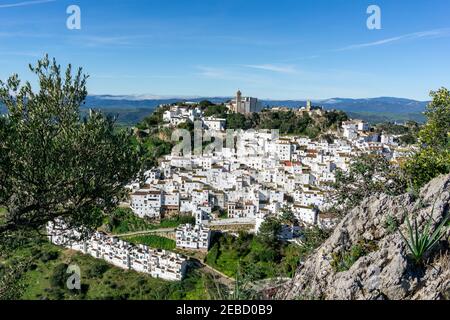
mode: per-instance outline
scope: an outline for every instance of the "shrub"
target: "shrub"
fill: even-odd
[[[100,262],[98,263],[96,263],[88,272],[88,277],[93,278],[101,278],[106,271],[110,268],[108,264]]]
[[[397,230],[399,226],[398,222],[394,216],[388,215],[384,224],[384,228],[387,230],[388,234],[392,234],[393,233]]]
[[[400,233],[409,250],[412,257],[415,263],[418,264],[422,263],[426,253],[430,251],[445,235],[448,227],[447,224],[449,220],[449,215],[447,215],[433,232],[431,228],[434,219],[430,218],[422,231],[417,224],[417,218],[414,219],[414,225],[412,225],[408,216],[406,218],[408,229],[408,239],[401,231]]]
[[[41,253],[40,258],[40,260],[44,263],[55,260],[59,257],[59,253],[56,251],[47,251],[49,252],[45,252]]]
[[[67,264],[60,264],[55,267],[55,268],[51,276],[50,277],[50,283],[53,288],[57,289],[61,289],[66,287],[67,274],[66,274],[68,266]]]
[[[352,246],[349,250],[342,250],[338,252],[333,253],[332,256],[331,266],[335,272],[341,272],[349,270],[358,259],[364,256],[377,249],[376,243],[363,240]]]

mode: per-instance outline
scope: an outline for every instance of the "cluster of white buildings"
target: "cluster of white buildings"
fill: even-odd
[[[169,110],[165,111],[163,115],[163,121],[166,126],[175,127],[181,124],[188,122],[194,123],[196,121],[201,121],[203,129],[208,130],[224,131],[226,126],[226,119],[221,118],[209,117],[205,117],[199,107],[188,105],[178,106],[180,105],[172,105]]]
[[[332,228],[338,219],[328,212],[332,204],[327,196],[331,183],[335,181],[336,169],[347,171],[353,159],[361,153],[373,153],[383,155],[391,160],[398,160],[411,150],[400,149],[392,136],[376,134],[366,122],[358,120],[345,121],[342,125],[343,135],[332,143],[296,136],[280,137],[276,130],[256,130],[225,132],[226,124],[225,119],[206,118],[197,106],[172,106],[162,116],[167,125],[176,126],[184,122],[202,120],[204,135],[215,136],[219,132],[225,143],[204,150],[201,154],[174,154],[165,156],[158,166],[145,173],[145,181],[137,181],[129,185],[130,193],[130,209],[141,218],[157,219],[178,215],[189,215],[195,217],[196,225],[181,225],[175,231],[177,248],[206,251],[210,248],[211,234],[210,225],[217,222],[216,212],[227,212],[227,219],[235,223],[253,221],[256,233],[267,217],[276,217],[286,210],[291,211],[301,226],[284,225],[279,238],[290,240],[297,237],[301,227],[316,226],[323,228]],[[48,229],[51,241],[58,245],[62,245],[104,260],[119,267],[145,273],[167,280],[181,280],[186,270],[187,261],[183,256],[163,250],[155,250],[143,245],[136,246],[97,231],[86,241],[71,240],[78,235],[76,231],[58,231],[53,224],[49,224]],[[243,98],[240,91],[228,107],[233,112],[248,113],[260,111],[261,106],[257,100]],[[313,107],[309,104],[298,112],[325,113],[323,109]]]
[[[331,228],[338,220],[328,212],[332,204],[327,197],[330,183],[334,182],[336,169],[347,171],[353,159],[361,153],[380,154],[391,160],[396,160],[404,156],[409,150],[400,149],[391,136],[374,132],[366,122],[359,120],[342,122],[343,135],[332,143],[295,136],[280,137],[276,130],[255,130],[227,133],[221,132],[224,143],[212,149],[207,149],[200,154],[174,154],[166,156],[160,163],[159,167],[148,172],[145,183],[131,185],[131,208],[138,216],[157,219],[169,215],[194,215],[198,222],[196,226],[184,226],[177,231],[177,245],[186,248],[204,249],[208,247],[207,241],[209,232],[205,226],[215,219],[214,213],[218,211],[226,211],[229,219],[254,219],[256,227],[269,216],[278,216],[283,209],[291,210],[301,225],[308,226],[316,225],[323,228]],[[214,136],[216,132],[225,130],[225,123],[219,125],[207,123],[216,119],[205,119],[201,111],[191,107],[186,114],[176,109],[167,112],[167,122],[174,112],[179,115],[203,120],[204,134]],[[259,107],[252,107],[241,109],[245,101],[239,91],[237,97],[229,104],[230,111],[246,113],[256,111]],[[310,102],[298,112],[325,113],[324,109],[312,107]]]
[[[199,107],[191,106],[189,105],[183,106],[174,105],[169,107],[171,108],[163,113],[163,121],[167,124],[174,126],[178,126],[178,125],[189,121],[193,122],[198,119],[199,119],[201,115],[201,111]]]
[[[196,225],[187,224],[179,226],[176,230],[176,246],[183,249],[194,250],[208,251],[210,246],[211,234],[211,230],[201,223],[194,224]]]
[[[103,260],[122,269],[131,270],[151,275],[153,277],[171,281],[177,281],[182,280],[186,272],[188,261],[184,256],[166,250],[154,249],[150,248],[144,245],[133,245],[118,238],[110,236],[100,232],[94,232],[88,239],[80,240],[81,234],[77,230],[66,229],[65,224],[60,221],[56,223],[49,223],[47,226],[47,231],[50,241],[56,245],[61,246],[90,255],[95,258]]]
[[[344,138],[351,142],[352,145],[363,152],[379,154],[385,156],[388,160],[397,161],[411,154],[412,149],[399,146],[399,145],[395,140],[396,136],[384,133],[379,133],[371,129],[370,125],[366,122],[361,120],[350,120],[342,123],[343,135]]]
[[[189,155],[181,156],[166,156],[158,168],[152,170],[143,186],[136,184],[132,186],[131,208],[139,217],[160,218],[165,215],[178,214],[191,215],[206,223],[212,219],[212,213],[219,209],[227,211],[230,219],[265,217],[278,214],[281,208],[290,208],[301,222],[312,225],[318,223],[321,211],[326,211],[327,207],[325,196],[328,182],[334,182],[334,172],[337,167],[346,170],[355,151],[349,143],[344,140],[331,144],[298,137],[280,138],[273,132],[262,131],[258,132],[245,132],[238,137],[234,147],[220,150],[198,156]]]

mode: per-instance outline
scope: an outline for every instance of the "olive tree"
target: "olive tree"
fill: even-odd
[[[37,78],[38,88],[34,91],[29,81],[22,84],[17,75],[13,75],[5,82],[0,82],[0,101],[7,109],[7,114],[0,117],[0,207],[5,207],[7,212],[0,222],[0,235],[7,233],[41,229],[48,222],[63,216],[70,227],[86,226],[88,228],[96,227],[100,224],[103,213],[111,211],[118,202],[126,184],[140,173],[140,151],[131,143],[132,131],[117,130],[114,119],[93,111],[86,117],[80,116],[80,107],[84,102],[87,95],[86,82],[88,78],[80,68],[74,73],[70,64],[63,73],[60,65],[46,56],[34,66],[30,66],[30,70]]]

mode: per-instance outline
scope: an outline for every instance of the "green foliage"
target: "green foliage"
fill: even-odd
[[[407,134],[409,131],[408,127],[390,122],[383,122],[385,123],[378,124],[376,127],[377,131],[392,135],[398,135]]]
[[[137,177],[141,167],[139,151],[131,144],[132,133],[127,130],[115,130],[115,120],[94,112],[88,118],[80,119],[80,106],[87,96],[86,83],[87,78],[80,69],[73,75],[70,64],[63,75],[59,65],[46,57],[29,69],[38,77],[39,91],[33,90],[29,82],[22,85],[17,75],[11,76],[6,83],[0,82],[0,102],[4,103],[8,110],[8,117],[0,117],[0,206],[7,208],[6,222],[0,225],[0,233],[21,230],[39,229],[49,221],[64,216],[71,227],[83,225],[90,228],[97,227],[101,221],[102,212],[108,212],[115,207],[125,185]]]
[[[407,214],[406,219],[408,230],[408,238],[401,232],[400,233],[405,243],[406,244],[415,263],[418,264],[422,263],[425,256],[444,236],[446,233],[448,228],[447,224],[449,220],[448,214],[437,227],[433,232],[432,228],[433,220],[431,216],[423,229],[418,226],[417,221],[417,217],[415,217],[413,226]]]
[[[92,278],[102,278],[105,273],[110,269],[110,267],[107,263],[100,260],[98,260],[97,263],[93,264],[93,266],[89,268],[87,275],[87,277]]]
[[[345,112],[336,110],[333,110],[325,112],[326,122],[324,126],[326,129],[329,128],[337,129],[342,123],[342,122],[347,121],[349,120],[348,116]]]
[[[57,265],[52,274],[50,278],[50,283],[52,287],[61,289],[65,289],[66,287],[66,282],[69,276],[67,273],[68,265],[64,263],[60,263],[62,264]]]
[[[225,105],[209,105],[211,106],[207,106],[204,111],[204,116],[207,117],[211,117],[222,118],[227,119],[228,109]]]
[[[271,218],[267,218],[261,225],[258,231],[257,239],[261,243],[266,246],[270,248],[276,248],[279,244],[279,240],[278,236],[281,231],[281,226],[282,228],[281,222],[277,219]]]
[[[279,220],[283,223],[289,225],[296,225],[298,222],[292,210],[286,209],[282,209],[281,214]]]
[[[295,273],[301,261],[303,261],[315,251],[329,236],[329,231],[322,230],[318,226],[311,228],[306,228],[302,230],[302,240],[300,245],[296,244],[289,244],[282,247],[281,256],[282,257],[281,262],[277,266],[283,275],[290,277],[294,276]]]
[[[387,230],[388,234],[393,234],[398,229],[399,225],[398,220],[397,222],[396,218],[391,215],[388,215],[385,222],[384,227]]]
[[[450,172],[450,91],[444,88],[442,88],[435,92],[431,92],[432,101],[428,106],[425,114],[427,118],[427,122],[419,133],[419,140],[421,144],[420,150],[405,164],[405,168],[409,175],[413,186],[418,189],[423,186],[431,180],[441,174],[446,174]]]
[[[276,235],[278,235],[280,222],[276,219],[267,219],[269,220],[265,226],[261,226],[264,236],[260,233],[256,236],[249,234],[241,234],[236,238],[230,235],[220,235],[215,239],[213,239],[213,244],[205,260],[207,264],[217,269],[230,276],[235,277],[239,273],[252,281],[276,277],[292,277],[297,269],[300,262],[308,256],[329,237],[329,233],[317,227],[303,230],[303,236],[301,245],[280,242]]]
[[[261,275],[263,274],[263,270],[259,270],[259,274],[255,276],[254,271],[249,271],[247,267],[247,272],[242,272],[240,267],[238,267],[238,271],[235,277],[235,281],[234,286],[231,291],[229,291],[226,297],[227,300],[237,301],[242,300],[257,300],[259,297],[258,293],[251,288],[251,283],[256,280],[261,279]],[[251,270],[255,270],[259,267],[251,265]]]
[[[340,170],[336,170],[336,182],[332,184],[331,199],[335,201],[335,208],[339,214],[343,214],[360,203],[363,199],[372,195],[383,193],[390,195],[399,195],[404,193],[407,189],[407,179],[401,168],[390,163],[384,156],[374,155],[368,155],[364,154],[355,159],[350,166],[348,172],[344,172]]]
[[[329,231],[324,230],[316,226],[312,228],[303,229],[302,237],[302,243],[300,247],[300,253],[301,257],[305,257],[309,255],[325,241],[330,235]]]
[[[374,242],[363,241],[359,241],[358,243],[353,245],[349,250],[342,250],[338,252],[333,253],[332,256],[331,266],[335,272],[341,272],[349,270],[356,261],[360,258],[378,249]]]
[[[342,121],[348,120],[347,115],[341,111],[326,111],[323,116],[311,116],[306,113],[301,114],[297,113],[293,111],[265,111],[260,114],[258,121],[255,121],[256,125],[255,128],[260,129],[279,129],[281,135],[300,135],[307,136],[311,138],[317,138],[321,132],[325,132],[331,129],[337,129],[340,125]]]
[[[154,128],[156,127],[156,128],[163,124],[163,115],[165,111],[169,110],[169,107],[159,107],[154,110],[150,116],[144,118],[136,127],[142,130]]]
[[[207,295],[209,300],[233,301],[242,300],[256,300],[260,299],[260,295],[252,288],[252,282],[254,281],[249,273],[245,271],[238,271],[236,275],[234,284],[231,288],[221,284],[217,281],[211,276],[205,274],[203,284],[206,289]]]
[[[256,113],[251,115],[246,116],[242,114],[238,113],[229,113],[231,114],[227,114],[226,118],[227,122],[227,129],[232,129],[236,130],[241,129],[246,130],[254,128],[256,125],[257,114]]]
[[[177,127],[178,129],[185,130],[189,131],[191,134],[194,130],[194,123],[192,121],[188,120],[186,122],[180,123]]]
[[[140,231],[144,231],[165,228],[175,228],[182,224],[188,224],[186,223],[195,224],[195,217],[182,215],[171,218],[165,218],[159,221],[149,220],[138,217],[133,213],[131,209],[117,208],[110,216],[106,217],[105,225],[109,231],[115,234],[120,234]]]
[[[153,228],[153,224],[152,224],[144,219],[138,217],[133,213],[131,209],[119,208],[113,211],[111,215],[107,217],[107,226],[109,231],[115,234],[127,233],[130,232],[147,230]]]
[[[403,135],[398,138],[399,143],[402,145],[413,145],[417,143],[418,142],[417,135],[417,134],[412,133],[408,133],[404,135]]]
[[[172,218],[166,218],[161,220],[159,225],[156,227],[161,228],[175,228],[183,224],[195,224],[195,217],[192,216],[180,215]]]
[[[385,122],[377,125],[376,130],[381,133],[382,132],[392,135],[399,135],[398,142],[403,145],[411,145],[416,144],[418,140],[419,124],[413,121],[408,121],[405,125],[401,125],[395,124],[391,122]]]
[[[170,154],[174,144],[170,141],[164,140],[154,134],[147,137],[142,138],[139,144],[144,153],[145,169],[149,169],[158,165],[158,159],[166,155]]]
[[[55,247],[47,242],[35,241],[12,251],[0,265],[0,287],[0,300],[4,299],[9,300],[15,299],[38,300],[44,299],[57,300],[125,300],[169,300],[178,299],[201,300],[209,298],[206,288],[205,277],[200,271],[194,269],[188,270],[187,276],[183,281],[171,282],[153,278],[147,275],[121,269],[89,256]],[[68,290],[65,283],[70,275],[66,273],[68,265],[78,265],[81,269],[81,290]],[[42,254],[54,251],[58,252],[58,259],[44,262],[37,258]]]
[[[207,100],[203,100],[198,103],[199,107],[203,110],[209,107],[214,106],[215,106],[211,101]]]
[[[59,257],[59,253],[56,251],[45,251],[40,254],[40,260],[45,263],[46,262],[55,260]]]
[[[302,248],[295,244],[290,244],[282,248],[282,258],[281,262],[278,267],[282,269],[282,273],[288,277],[293,277],[301,261],[305,258],[304,251],[302,251]]]
[[[258,128],[261,129],[279,129],[281,134],[297,134],[304,135],[306,132],[309,126],[313,124],[312,118],[308,114],[302,115],[298,115],[293,111],[278,111],[276,112],[273,111],[269,112],[265,112],[261,115],[261,119]]]
[[[415,189],[419,189],[433,179],[441,174],[446,174],[450,172],[450,150],[441,150],[428,146],[426,147],[422,147],[420,151],[414,154],[404,165],[404,167],[409,176],[411,183]]]
[[[276,249],[271,246],[268,246],[260,242],[258,238],[250,234],[241,233],[239,237],[235,237],[227,234],[221,234],[216,237],[212,246],[205,259],[206,263],[222,272],[228,276],[235,277],[239,271],[244,275],[256,280],[272,277],[277,275],[276,264],[280,262],[281,247]]]
[[[23,258],[13,263],[15,264],[4,265],[0,263],[0,301],[5,300],[16,300],[20,298],[26,288],[24,283],[20,280],[26,272],[29,265],[29,259]]]
[[[152,248],[159,249],[168,250],[172,250],[176,248],[176,242],[173,240],[166,238],[154,235],[144,235],[142,236],[138,236],[127,238],[126,240],[132,243],[137,244],[141,244],[146,245]]]

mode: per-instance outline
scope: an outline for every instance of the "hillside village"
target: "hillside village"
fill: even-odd
[[[324,229],[332,229],[338,221],[338,217],[328,211],[334,204],[327,195],[330,190],[330,184],[334,182],[336,169],[347,171],[353,159],[363,153],[379,154],[396,163],[411,152],[410,148],[400,147],[393,135],[373,131],[368,123],[355,119],[342,122],[340,130],[336,131],[332,141],[295,135],[281,136],[277,130],[248,130],[228,131],[226,118],[207,117],[198,104],[185,103],[181,105],[160,106],[165,110],[162,117],[164,127],[175,129],[184,123],[194,123],[201,125],[203,136],[217,137],[226,141],[225,145],[217,145],[213,148],[205,148],[201,154],[190,154],[175,153],[164,156],[157,166],[145,172],[145,181],[135,181],[128,186],[130,193],[129,206],[135,215],[143,219],[158,221],[163,218],[185,215],[195,217],[196,225],[182,224],[175,230],[176,248],[207,252],[211,247],[211,227],[217,226],[226,231],[230,226],[244,224],[252,226],[251,232],[256,233],[267,218],[280,216],[282,212],[289,211],[294,215],[297,223],[283,224],[279,237],[283,241],[301,242],[301,229],[315,226]],[[135,247],[117,238],[96,232],[88,241],[67,243],[67,234],[55,234],[49,226],[52,242],[89,254],[125,269],[131,269],[169,280],[179,280],[185,276],[187,259],[177,254],[153,249],[143,245]],[[262,107],[258,99],[243,97],[240,90],[234,99],[226,105],[228,112],[247,116],[261,111]],[[312,117],[325,115],[329,111],[308,104],[293,111],[298,114]],[[290,112],[287,108],[280,107],[272,109],[277,112]]]

